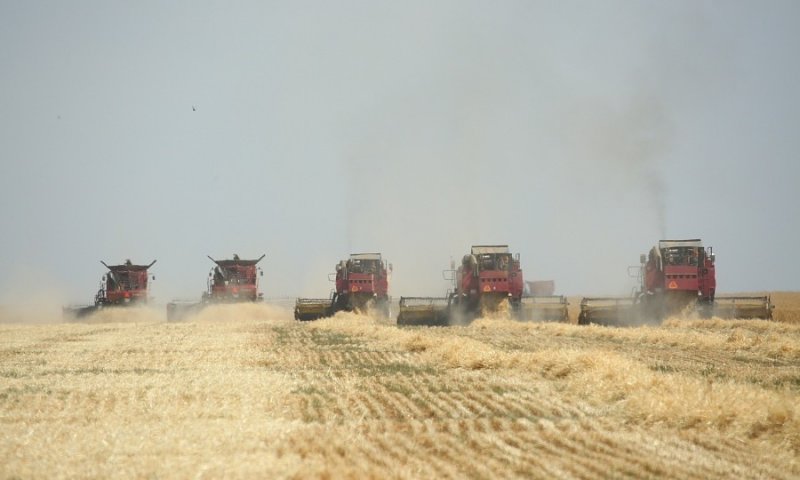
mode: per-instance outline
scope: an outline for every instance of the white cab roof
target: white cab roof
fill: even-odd
[[[697,247],[702,248],[702,241],[699,239],[690,239],[686,240],[659,240],[659,249],[669,248],[684,247]]]
[[[381,260],[381,253],[355,253],[350,255],[350,260]]]
[[[510,253],[508,245],[480,245],[478,246],[472,246],[471,251],[472,255],[491,254],[506,254]]]

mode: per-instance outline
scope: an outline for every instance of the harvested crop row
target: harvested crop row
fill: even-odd
[[[642,363],[608,350],[582,349],[545,349],[531,352],[501,351],[486,343],[470,338],[451,338],[435,329],[398,330],[372,323],[368,319],[342,316],[322,323],[317,327],[347,332],[352,335],[368,335],[379,340],[394,343],[409,351],[422,353],[429,364],[449,368],[519,370],[536,373],[539,377],[559,381],[565,390],[595,405],[604,405],[619,409],[628,421],[645,424],[663,424],[679,429],[715,430],[719,432],[744,438],[767,440],[790,453],[800,453],[800,418],[794,394],[743,384],[719,382],[666,372],[654,371]],[[487,323],[476,322],[470,329],[487,329]],[[502,329],[503,322],[493,323],[488,324]],[[526,325],[512,325],[513,329],[523,329]]]
[[[714,349],[717,339],[737,333],[762,336],[774,334],[741,324],[704,327],[683,323],[646,331],[606,331],[594,338],[578,327],[479,320],[469,327],[401,329],[373,318],[346,314],[314,323],[295,323],[287,311],[259,305],[216,307],[183,323],[123,320],[111,323],[38,326],[0,325],[0,418],[4,423],[4,436],[0,437],[0,476],[44,477],[57,470],[67,476],[297,477],[310,476],[404,478],[434,477],[575,478],[674,476],[684,478],[789,478],[798,476],[796,388],[748,382],[739,364],[748,366],[756,376],[795,366],[791,358],[775,359],[783,367],[761,361],[759,346]],[[693,364],[716,361],[727,379],[699,373]],[[657,341],[661,333],[679,332],[666,343]]]

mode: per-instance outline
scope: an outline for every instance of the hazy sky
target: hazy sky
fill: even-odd
[[[328,295],[334,263],[354,251],[380,251],[394,264],[393,295],[444,294],[441,270],[479,243],[507,243],[520,254],[526,279],[555,279],[558,292],[572,294],[621,294],[631,288],[625,269],[660,238],[701,238],[717,252],[719,291],[798,290],[800,233],[800,2],[469,1],[335,2],[30,2],[1,0],[0,9],[0,303],[47,296],[66,302],[89,302],[105,269],[98,261],[146,263],[158,258],[153,296],[159,301],[200,295],[213,257],[268,255],[263,259],[265,296]]]

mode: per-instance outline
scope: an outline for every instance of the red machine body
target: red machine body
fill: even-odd
[[[713,304],[716,287],[715,263],[712,248],[705,249],[700,239],[688,240],[662,240],[652,248],[643,264],[642,287],[642,293],[646,295],[657,295],[664,294],[672,296],[679,296],[697,300],[702,303]]]
[[[368,253],[351,255],[349,260],[340,262],[336,269],[335,285],[337,294],[362,294],[384,298],[388,298],[388,271],[387,266],[381,258],[380,253]]]
[[[520,267],[519,254],[512,255],[507,245],[485,245],[483,246],[472,246],[470,254],[463,257],[461,266],[456,270],[455,283],[454,302],[463,305],[468,311],[477,310],[480,306],[481,301],[491,298],[498,301],[508,298],[512,307],[518,308],[522,298],[524,287],[523,273]]]
[[[123,264],[110,266],[101,261],[103,265],[107,267],[109,271],[103,278],[103,283],[95,298],[95,305],[119,305],[133,303],[146,303],[148,298],[148,269],[154,264],[155,260],[150,265],[135,265],[128,260]]]
[[[206,301],[228,303],[236,302],[257,301],[263,299],[263,294],[258,291],[258,276],[264,274],[256,265],[265,255],[253,260],[244,260],[235,255],[233,259],[225,260],[216,260],[208,256],[216,265],[209,274],[208,289],[203,298]]]
[[[347,261],[343,260],[336,266],[334,302],[340,310],[351,310],[361,308],[373,299],[377,304],[388,304],[389,298],[389,275],[390,269],[387,263],[382,258],[380,253],[352,253]]]

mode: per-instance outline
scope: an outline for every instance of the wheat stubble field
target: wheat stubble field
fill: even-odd
[[[503,319],[481,319],[467,327],[402,329],[370,317],[347,314],[312,323],[294,323],[288,310],[266,305],[212,307],[185,323],[165,323],[161,314],[145,311],[107,312],[85,324],[0,324],[0,478],[120,477],[175,478],[348,478],[605,478],[798,478],[800,470],[800,293],[775,294],[776,322],[670,319],[663,326],[620,329],[554,324],[522,324]]]

